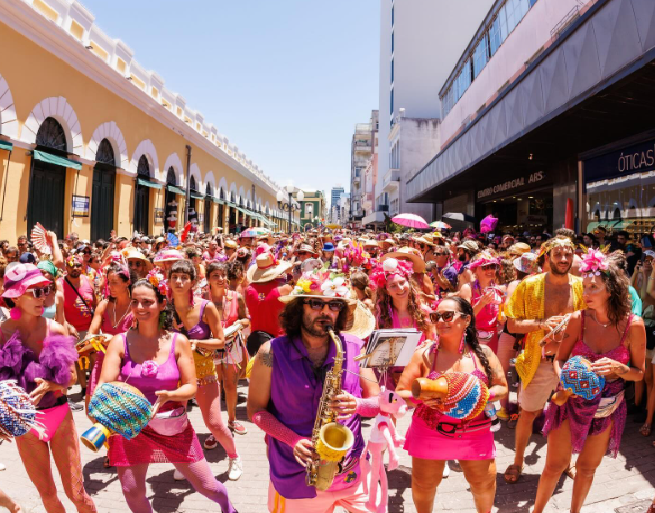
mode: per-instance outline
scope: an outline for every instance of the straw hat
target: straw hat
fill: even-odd
[[[166,262],[174,262],[180,260],[185,260],[185,255],[180,251],[172,249],[164,249],[156,254],[154,260],[155,264]]]
[[[381,257],[380,262],[384,262],[387,258],[394,258],[402,260],[407,260],[413,262],[413,271],[417,273],[423,273],[425,270],[425,262],[419,252],[412,248],[404,247],[395,251],[387,253]]]
[[[423,243],[427,245],[434,246],[436,246],[435,245],[430,238],[430,240],[424,236],[416,239],[416,242]]]
[[[230,249],[237,249],[237,244],[234,240],[228,239],[226,240],[225,240],[223,244],[225,248]]]
[[[379,247],[378,241],[369,239],[364,242],[364,247]]]
[[[509,255],[514,256],[521,256],[522,254],[530,252],[532,250],[528,244],[519,242],[512,245],[508,248]]]
[[[301,244],[297,250],[298,251],[306,252],[309,253],[315,257],[318,255],[318,254],[311,245],[307,244]]]
[[[148,271],[154,266],[145,256],[141,251],[134,247],[128,247],[121,251],[121,255],[128,261],[132,259],[139,260],[145,263],[146,267]]]
[[[375,330],[376,320],[369,308],[361,301],[357,301],[357,305],[353,313],[353,323],[352,327],[343,333],[349,334],[360,339],[365,339]]]
[[[247,277],[250,283],[263,283],[271,281],[284,274],[294,265],[289,261],[278,262],[273,254],[269,252],[264,252],[256,257],[256,265],[251,266],[247,272]]]

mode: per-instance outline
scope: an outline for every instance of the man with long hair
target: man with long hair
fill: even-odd
[[[523,469],[524,453],[530,438],[534,421],[539,416],[551,394],[558,384],[558,376],[553,367],[553,363],[559,344],[554,338],[549,338],[545,346],[541,347],[540,342],[545,336],[564,321],[565,314],[580,310],[585,306],[582,297],[582,279],[570,274],[574,253],[573,243],[567,236],[556,236],[542,245],[542,255],[549,263],[549,271],[526,278],[519,284],[506,305],[506,311],[509,333],[525,334],[523,350],[516,360],[516,368],[521,380],[519,396],[520,415],[516,426],[515,441],[515,460],[507,469],[504,476],[507,483],[513,484],[518,481]]]
[[[251,420],[267,434],[270,480],[268,494],[268,510],[288,513],[314,511],[332,511],[337,505],[353,513],[367,512],[368,494],[364,492],[359,460],[365,445],[361,431],[361,415],[374,416],[378,413],[377,396],[379,389],[371,369],[361,369],[355,359],[361,352],[362,340],[343,333],[352,323],[356,300],[350,298],[350,291],[341,278],[330,279],[330,272],[304,273],[290,294],[279,298],[286,305],[281,316],[281,324],[286,334],[263,344],[259,350],[253,366],[248,401],[248,414]],[[323,391],[326,374],[333,369],[336,347],[328,332],[329,326],[339,338],[343,349],[343,364],[341,378],[341,390],[329,398],[326,405],[353,432],[354,442],[340,463],[331,487],[326,492],[306,484],[307,467],[311,467],[315,449],[312,443],[312,434]]]

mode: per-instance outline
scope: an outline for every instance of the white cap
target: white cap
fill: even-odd
[[[655,251],[651,250],[647,250],[645,251],[644,252],[644,256],[647,257],[655,258]]]

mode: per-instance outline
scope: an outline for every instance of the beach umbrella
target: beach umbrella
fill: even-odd
[[[254,238],[265,235],[269,235],[271,231],[267,228],[261,227],[252,227],[243,231],[240,235],[242,237],[247,237]]]
[[[430,226],[439,230],[444,230],[453,228],[448,224],[442,221],[436,221],[432,223],[430,223]]]
[[[460,213],[446,213],[442,215],[442,218],[446,218],[448,219],[462,221],[464,222],[475,223],[476,221],[475,217],[466,214]]]
[[[406,227],[420,229],[427,229],[430,227],[422,217],[414,214],[404,213],[405,214],[400,214],[392,218],[392,221],[395,223]]]

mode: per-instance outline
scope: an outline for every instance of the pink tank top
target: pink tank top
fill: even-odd
[[[499,304],[487,304],[475,317],[476,328],[480,330],[491,331],[495,330],[498,324]],[[471,305],[474,306],[479,302],[480,297],[484,294],[477,279],[472,286],[472,292]]]
[[[85,275],[80,275],[80,286],[78,290],[79,294],[85,299],[81,299],[65,278],[61,278],[64,296],[64,311],[66,320],[78,331],[87,331],[90,327],[93,316],[93,312],[92,308],[94,300],[94,290],[89,279]]]
[[[177,332],[173,336],[170,351],[168,357],[164,363],[158,366],[154,375],[143,375],[142,368],[144,362],[140,363],[134,362],[131,358],[129,351],[129,345],[127,341],[127,334],[122,334],[124,342],[124,348],[125,354],[119,376],[119,381],[126,382],[140,390],[153,405],[157,399],[155,392],[161,390],[174,390],[178,388],[178,383],[180,379],[180,374],[175,356],[175,345],[177,337]]]
[[[238,311],[239,305],[238,296],[235,291],[228,291],[227,295],[225,296],[223,301],[222,324],[222,328],[228,328],[238,320],[239,320],[239,315]]]
[[[581,330],[579,338],[571,351],[571,357],[580,355],[592,363],[602,358],[606,357],[627,365],[630,360],[630,354],[628,348],[624,345],[635,314],[630,314],[625,330],[621,338],[618,346],[605,353],[595,353],[584,341],[584,331],[585,311],[582,311],[581,318]]]
[[[133,314],[129,309],[122,319],[117,319],[117,324],[114,328],[113,323],[113,309],[110,315],[110,304],[103,313],[101,329],[103,334],[115,335],[127,332],[131,328],[133,320]],[[115,308],[115,303],[111,308]]]

